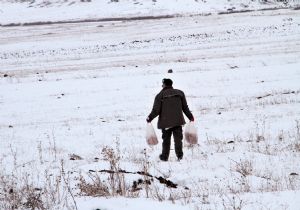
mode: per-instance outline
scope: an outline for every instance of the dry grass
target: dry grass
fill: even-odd
[[[202,170],[210,169],[211,157],[214,153],[228,157],[228,165],[223,166],[231,175],[220,181],[217,173],[215,179],[209,178],[201,180],[186,180],[187,187],[179,185],[175,188],[171,188],[159,182],[148,174],[154,171],[170,181],[175,173],[174,169],[166,170],[154,161],[150,161],[149,150],[142,150],[138,156],[121,152],[119,148],[119,139],[116,139],[115,147],[106,146],[102,148],[100,160],[108,163],[108,168],[104,170],[74,173],[67,171],[65,165],[70,158],[60,162],[59,170],[55,173],[45,170],[39,183],[28,177],[36,177],[34,173],[29,174],[24,172],[20,166],[16,150],[11,145],[11,159],[14,163],[14,170],[8,173],[0,169],[0,206],[9,209],[19,210],[24,208],[41,210],[62,208],[77,209],[76,198],[81,196],[104,197],[122,196],[127,197],[143,197],[155,200],[185,205],[193,205],[195,209],[242,209],[249,203],[242,196],[248,193],[279,192],[286,190],[300,190],[299,172],[296,166],[293,170],[278,164],[278,159],[298,157],[296,152],[292,157],[290,151],[297,151],[300,140],[300,132],[298,120],[293,131],[282,131],[271,136],[266,132],[264,124],[257,124],[257,129],[246,138],[237,136],[232,139],[221,140],[216,138],[207,138],[205,153],[199,145],[193,148],[185,147],[191,160],[201,160]],[[39,160],[34,163],[44,166],[49,159],[44,153],[51,154],[54,162],[59,157],[58,149],[55,145],[53,137],[49,151],[39,142],[36,148]],[[120,166],[122,161],[130,161],[129,157],[133,157],[132,163],[140,168],[139,178],[136,182],[129,178],[132,173],[122,170]],[[244,151],[248,154],[237,160],[229,157],[237,151]],[[255,164],[262,160],[258,156],[267,157],[263,164]],[[278,167],[278,171],[273,171],[274,164]],[[75,161],[86,161],[80,158]],[[255,183],[251,180],[255,178]]]
[[[77,209],[76,204],[74,200],[70,199],[73,195],[71,195],[67,185],[69,185],[68,181],[71,181],[66,179],[64,183],[62,180],[64,175],[60,174],[54,177],[45,172],[44,177],[44,182],[41,186],[30,179],[35,174],[24,173],[20,175],[19,173],[13,173],[9,175],[0,174],[0,187],[1,191],[0,196],[0,205],[5,206],[9,209],[15,210],[20,209],[33,209],[43,210],[54,209],[59,207],[62,208],[67,207],[65,208]]]
[[[78,179],[79,183],[78,182],[77,186],[80,191],[79,195],[82,196],[102,197],[106,197],[111,196],[109,189],[109,186],[103,181],[101,179],[98,173],[94,173],[94,174],[89,173],[89,181],[82,175],[80,175]]]

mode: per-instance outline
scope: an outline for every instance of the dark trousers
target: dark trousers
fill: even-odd
[[[175,152],[177,156],[177,158],[181,159],[183,157],[182,144],[183,135],[182,132],[182,126],[177,126],[172,128],[166,129],[162,129],[162,137],[163,141],[162,146],[162,153],[161,157],[166,160],[168,160],[169,155],[170,151],[171,139],[172,133],[173,135],[173,136],[175,144]]]

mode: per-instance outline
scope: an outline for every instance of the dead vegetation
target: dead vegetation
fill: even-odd
[[[65,161],[73,163],[72,159],[82,162],[86,159],[74,154],[70,155],[66,160],[61,160],[59,164],[59,169],[55,173],[45,170],[38,183],[33,178],[36,174],[25,173],[19,163],[17,152],[11,146],[11,153],[14,164],[14,169],[10,174],[1,169],[0,180],[0,205],[8,209],[20,210],[24,208],[41,210],[62,208],[77,209],[76,199],[83,196],[98,197],[104,197],[108,198],[118,196],[130,198],[144,197],[159,201],[167,201],[184,205],[193,204],[195,209],[242,209],[250,203],[244,196],[250,193],[281,192],[287,190],[300,190],[299,168],[295,166],[291,169],[284,167],[285,162],[278,162],[278,159],[285,159],[288,163],[294,156],[288,153],[292,151],[299,152],[300,132],[299,121],[296,121],[295,129],[291,131],[281,131],[273,136],[268,133],[264,122],[256,123],[256,129],[245,139],[239,135],[229,139],[221,140],[217,138],[207,138],[205,151],[201,144],[192,148],[186,147],[186,152],[191,159],[203,162],[203,166],[199,171],[205,170],[211,167],[210,157],[215,154],[221,154],[228,157],[228,165],[222,166],[229,171],[227,177],[220,181],[217,174],[215,178],[209,177],[202,180],[189,180],[186,184],[173,182],[171,178],[176,169],[166,171],[150,159],[149,151],[145,148],[138,157],[120,150],[120,139],[116,139],[114,147],[104,146],[96,163],[103,161],[109,164],[107,169],[95,169],[87,171],[67,171]],[[35,162],[41,166],[45,165],[48,161],[44,154],[45,151],[52,156],[53,161],[59,157],[56,146],[51,146],[51,151],[47,151],[41,142],[37,145],[37,153],[40,160]],[[127,157],[134,157],[133,163],[139,167],[140,171],[129,171],[122,169],[121,164],[123,160],[130,161]],[[238,159],[230,156],[236,152],[242,150],[248,153]],[[258,163],[264,158],[263,164]],[[155,170],[157,175],[151,175]],[[212,205],[218,203],[217,207]]]

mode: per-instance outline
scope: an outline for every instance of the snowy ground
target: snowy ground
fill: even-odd
[[[70,208],[89,209],[194,209],[300,209],[300,177],[300,105],[300,10],[284,9],[220,15],[216,14],[205,16],[198,15],[144,20],[90,22],[10,27],[0,27],[0,188],[0,209],[7,207],[8,190],[3,187],[6,180],[12,177],[20,183],[8,185],[19,189],[22,182],[40,188],[63,172],[69,175],[64,181],[74,200],[68,195],[69,203],[57,202],[55,209]],[[149,149],[145,140],[145,119],[151,110],[155,94],[161,90],[161,80],[166,77],[172,78],[175,87],[185,91],[190,108],[195,116],[199,134],[199,145],[192,147],[184,146],[184,159],[177,163],[173,149],[168,163],[158,161],[161,145]],[[161,176],[177,184],[177,188],[169,188],[154,179],[151,185],[141,185],[142,191],[131,192],[130,188],[134,180],[147,178],[137,174],[125,174],[124,178],[128,191],[125,197],[108,196],[99,198],[86,196],[75,186],[81,177],[88,179],[98,171],[110,168],[104,148],[111,148],[120,156],[119,167],[129,172],[145,171],[145,164],[148,172],[154,176]],[[109,182],[108,173],[98,172],[102,180]],[[13,22],[8,18],[1,21],[1,25]],[[148,186],[151,192],[146,199]],[[171,74],[166,72],[170,69],[174,70]],[[38,19],[33,15],[33,22]],[[15,18],[14,23],[20,22]]]
[[[22,24],[48,22],[71,21],[96,20],[105,18],[136,17],[171,15],[186,15],[195,14],[202,15],[215,14],[227,12],[262,10],[268,9],[285,8],[300,8],[300,0],[215,0],[54,0],[0,0],[0,25],[18,24]]]

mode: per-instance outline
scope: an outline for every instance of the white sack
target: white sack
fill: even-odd
[[[196,129],[195,124],[194,122],[190,122],[185,125],[185,133],[184,131],[185,140],[190,144],[196,144],[198,143],[198,139],[197,128]]]
[[[146,132],[146,140],[149,146],[150,145],[156,145],[158,144],[158,140],[154,129],[151,123],[147,123]]]

